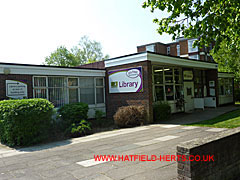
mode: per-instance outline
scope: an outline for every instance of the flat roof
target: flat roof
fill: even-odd
[[[207,69],[217,69],[218,65],[216,62],[211,62],[198,60],[190,59],[183,57],[171,56],[163,54],[150,52],[149,51],[145,51],[145,52],[136,53],[118,57],[112,58],[104,61],[105,65],[105,67],[110,67],[122,65],[126,64],[135,63],[148,60],[156,64],[170,65],[186,67],[206,68]]]
[[[85,69],[94,70],[98,70],[100,69],[94,68],[85,68],[77,66],[76,67],[62,66],[58,66],[46,65],[42,65],[28,64],[14,63],[10,63],[0,62],[0,65],[7,65],[22,66],[39,67],[43,67],[50,68],[48,67],[55,68],[61,68],[76,69]]]

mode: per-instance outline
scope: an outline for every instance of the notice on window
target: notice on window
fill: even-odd
[[[142,70],[142,67],[135,67],[137,68],[132,68],[122,69],[110,71],[108,72],[109,80],[109,92],[112,93],[121,93],[138,92],[142,92],[143,90]]]
[[[19,81],[13,80],[6,80],[6,96],[12,98],[16,99],[20,99],[27,98],[28,94],[27,96],[27,84]]]

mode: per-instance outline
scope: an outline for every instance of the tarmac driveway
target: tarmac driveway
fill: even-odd
[[[106,180],[117,179],[165,179],[177,179],[177,170],[175,161],[140,161],[139,159],[135,161],[103,161],[99,162],[94,160],[94,155],[116,155],[122,157],[133,155],[176,155],[176,146],[181,142],[190,140],[194,138],[205,137],[227,129],[206,128],[204,127],[183,126],[175,124],[159,124],[111,131],[107,132],[99,133],[85,137],[38,146],[16,150],[0,147],[0,180],[8,179],[12,180],[17,179],[24,179],[28,180],[43,179],[69,180],[74,179],[101,179]]]

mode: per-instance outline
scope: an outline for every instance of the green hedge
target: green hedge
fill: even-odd
[[[69,127],[73,124],[75,123],[76,124],[80,122],[81,120],[85,120],[88,119],[88,111],[89,109],[88,104],[79,102],[81,103],[79,103],[67,104],[60,108],[59,108],[58,112],[62,120],[62,129],[64,129],[64,130]]]
[[[54,108],[53,104],[47,100],[43,99],[39,99],[34,99],[10,100],[0,101],[0,140],[1,142],[10,146],[23,146],[38,143],[48,138],[49,132],[51,125],[53,108]]]
[[[157,122],[167,120],[170,118],[171,114],[171,109],[170,105],[166,102],[162,102],[158,101],[160,102],[155,102],[153,105],[153,109],[154,121]]]

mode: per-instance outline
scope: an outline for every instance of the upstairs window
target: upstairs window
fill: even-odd
[[[177,48],[177,56],[180,56],[180,45],[178,43]]]
[[[170,55],[170,47],[171,46],[167,47],[167,55]]]
[[[199,60],[200,58],[198,54],[194,54],[196,55],[191,55],[190,54],[189,59],[192,59]]]
[[[153,52],[155,52],[155,45],[150,45],[146,46],[146,51]]]
[[[194,47],[193,46],[194,41],[198,39],[190,39],[192,40],[188,40],[188,53],[197,52],[198,52],[198,46]]]

